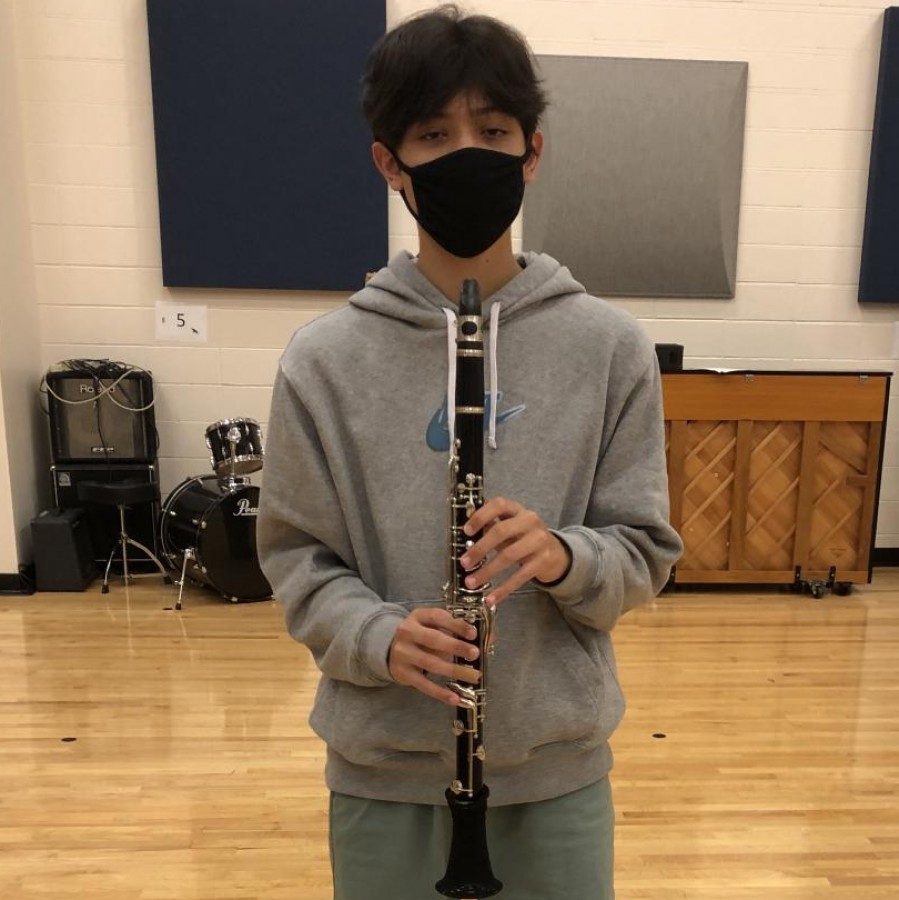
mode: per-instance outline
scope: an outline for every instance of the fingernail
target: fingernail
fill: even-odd
[[[474,576],[468,576],[465,580],[466,587],[473,588],[477,587],[477,578]]]
[[[473,532],[471,525],[466,523],[463,527],[463,531],[465,534],[470,536]]]
[[[470,660],[474,660],[478,658],[479,653],[478,649],[473,647],[467,653],[467,658]]]
[[[494,607],[496,606],[496,596],[491,594],[486,597],[484,602],[489,606]]]
[[[469,568],[471,564],[471,559],[469,555],[463,555],[460,560],[461,564],[466,568]]]

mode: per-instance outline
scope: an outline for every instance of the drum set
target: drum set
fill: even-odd
[[[263,600],[271,598],[272,590],[259,566],[256,548],[256,519],[259,501],[259,488],[250,483],[249,474],[262,468],[264,456],[261,428],[255,420],[247,418],[222,419],[206,428],[206,443],[211,453],[210,461],[215,474],[190,477],[177,486],[167,498],[161,512],[160,537],[162,553],[168,565],[181,573],[176,609],[181,609],[185,579],[209,586],[232,602]]]

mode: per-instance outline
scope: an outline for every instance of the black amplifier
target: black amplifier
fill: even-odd
[[[130,537],[143,544],[158,556],[158,524],[160,512],[157,470],[153,464],[117,464],[104,466],[95,464],[51,465],[52,490],[55,505],[63,510],[79,508],[84,510],[96,562],[105,564],[119,536],[120,526],[118,508],[112,506],[82,501],[78,495],[78,484],[87,481],[118,483],[125,481],[136,481],[153,484],[157,488],[155,501],[131,506],[126,511],[126,529]],[[128,547],[129,562],[149,559],[136,548]],[[156,567],[150,562],[153,572]]]
[[[157,440],[153,400],[152,375],[147,371],[104,360],[69,360],[54,366],[45,376],[49,409],[52,457],[55,463],[152,463],[157,459]]]
[[[675,372],[682,371],[683,367],[683,357],[684,349],[683,345],[666,343],[655,343],[655,349],[661,372]]]
[[[64,510],[52,509],[42,511],[31,523],[36,586],[38,591],[84,591],[96,575],[94,553],[83,509]]]

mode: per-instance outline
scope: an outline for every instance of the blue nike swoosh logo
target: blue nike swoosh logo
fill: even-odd
[[[429,448],[438,452],[449,452],[448,404],[445,399],[443,403],[432,417],[427,427],[426,436],[426,441]],[[497,427],[525,410],[526,405],[522,404],[497,413]],[[485,433],[488,429],[490,413],[490,395],[485,392],[485,408],[484,427]],[[498,402],[502,400],[502,392],[498,396]]]

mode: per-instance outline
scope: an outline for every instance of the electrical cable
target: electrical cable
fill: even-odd
[[[112,393],[123,380],[136,373],[151,374],[143,368],[105,359],[101,360],[87,360],[69,359],[58,364],[62,369],[93,380],[97,389],[95,396],[79,400],[70,400],[59,395],[51,388],[47,380],[47,372],[42,378],[40,389],[42,393],[50,393],[57,401],[70,405],[79,405],[98,401],[103,396],[109,396],[110,401],[124,410],[137,413],[146,411],[155,405],[155,397],[144,407],[128,406],[118,402]],[[103,387],[101,379],[114,379],[111,384]]]

